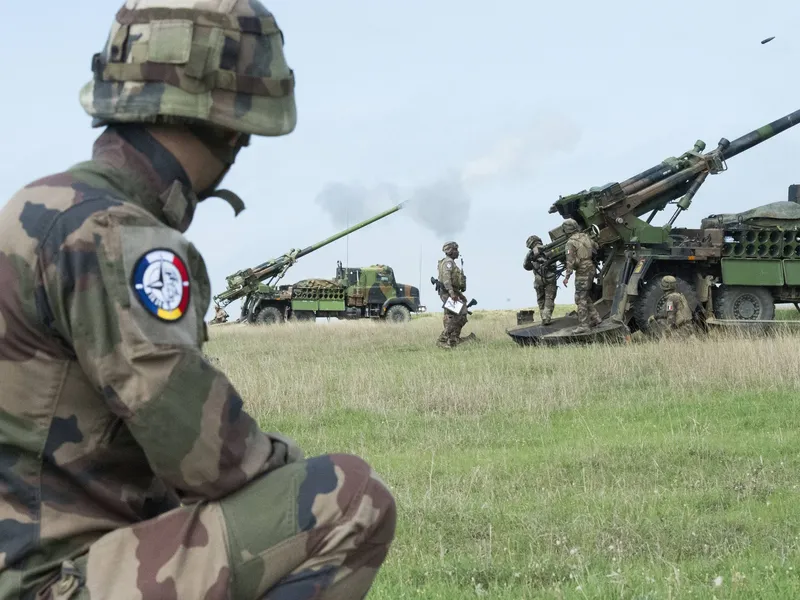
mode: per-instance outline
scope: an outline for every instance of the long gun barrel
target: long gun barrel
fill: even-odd
[[[677,158],[672,157],[620,183],[611,183],[561,198],[550,208],[549,213],[559,212],[562,217],[575,219],[583,229],[593,229],[601,245],[620,239],[629,242],[637,239],[657,242],[665,237],[680,212],[688,209],[694,196],[710,174],[717,174],[727,169],[725,161],[800,123],[800,109],[731,141],[722,138],[714,150],[703,154],[706,144],[699,139],[692,149]],[[542,248],[549,264],[563,260],[566,237],[560,227],[550,232],[552,242]],[[650,226],[654,215],[677,199],[677,209],[666,226],[659,227]],[[646,221],[638,218],[650,212]]]
[[[214,297],[214,301],[223,307],[255,291],[260,283],[268,279],[280,279],[286,271],[296,260],[375,222],[392,214],[403,208],[403,202],[370,218],[335,234],[321,241],[299,250],[293,249],[281,256],[262,263],[254,267],[239,271],[227,277],[228,289]]]

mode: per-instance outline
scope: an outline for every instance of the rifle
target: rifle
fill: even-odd
[[[444,285],[436,278],[432,276],[430,279],[431,284],[435,287],[437,294],[442,295],[449,295]],[[477,300],[473,298],[466,306],[468,315],[471,315],[472,313],[469,308],[478,304]]]

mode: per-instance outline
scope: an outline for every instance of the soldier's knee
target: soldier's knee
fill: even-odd
[[[300,524],[301,529],[309,529],[323,525],[336,527],[347,522],[353,528],[360,531],[359,536],[367,544],[389,544],[394,537],[396,525],[396,502],[388,487],[367,462],[357,456],[346,454],[330,454],[307,460],[307,475],[299,488]]]

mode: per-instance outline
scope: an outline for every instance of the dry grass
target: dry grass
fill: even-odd
[[[280,430],[296,438],[309,454],[340,451],[357,453],[371,462],[393,488],[401,512],[396,542],[371,598],[685,597],[787,597],[800,592],[800,584],[792,567],[798,557],[798,393],[800,386],[799,338],[788,334],[764,337],[726,335],[659,343],[539,349],[517,347],[503,331],[514,324],[513,312],[477,312],[463,333],[475,331],[481,341],[449,352],[434,347],[442,319],[434,314],[399,327],[369,322],[294,324],[262,329],[236,325],[214,327],[207,351],[219,361],[265,429]]]

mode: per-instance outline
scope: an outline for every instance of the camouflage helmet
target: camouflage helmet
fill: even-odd
[[[452,250],[458,250],[458,244],[454,241],[448,241],[443,245],[442,250],[445,254],[446,254]]]
[[[213,125],[246,134],[265,136],[279,136],[291,133],[296,126],[295,79],[283,52],[283,35],[271,13],[257,0],[127,0],[117,13],[104,49],[93,56],[91,67],[95,77],[80,90],[80,102],[97,127],[113,123],[187,123]]]
[[[577,222],[573,218],[569,218],[564,220],[562,227],[563,231],[567,234],[573,233],[579,231],[580,227]]]
[[[665,291],[674,290],[676,287],[676,277],[669,275],[665,275],[661,280],[660,285],[661,289]]]
[[[526,246],[531,249],[534,245],[543,243],[540,237],[536,235],[532,235],[528,237],[526,241]]]

